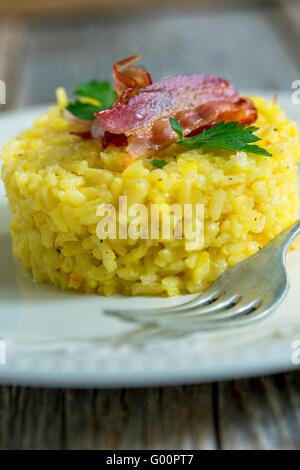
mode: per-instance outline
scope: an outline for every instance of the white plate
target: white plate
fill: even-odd
[[[6,364],[0,364],[0,383],[10,383],[51,386],[110,387],[161,385],[211,381],[284,371],[300,367],[292,363],[293,347],[300,338],[300,251],[289,253],[287,263],[291,286],[287,297],[280,307],[265,321],[252,326],[220,332],[197,333],[192,336],[169,341],[161,337],[148,337],[139,327],[105,315],[102,309],[121,306],[127,308],[147,305],[160,306],[175,305],[188,297],[146,299],[141,297],[128,299],[120,297],[106,298],[94,295],[80,295],[61,291],[51,286],[34,283],[30,277],[10,254],[9,213],[2,186],[0,186],[0,338],[5,341],[6,353]],[[30,125],[33,119],[45,106],[0,114],[0,145]],[[300,123],[300,106],[292,105],[289,95],[279,97],[281,104],[288,114]]]

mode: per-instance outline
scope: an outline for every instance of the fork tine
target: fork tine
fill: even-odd
[[[218,327],[222,329],[246,326],[259,320],[261,320],[269,314],[277,305],[271,304],[265,306],[261,306],[256,310],[250,313],[243,315],[236,316],[235,318],[222,321],[218,322],[220,323],[214,322],[210,322],[204,323],[201,327],[204,331],[205,329],[210,330],[214,328],[217,323]]]
[[[204,315],[206,313],[218,311],[230,305],[238,299],[237,295],[232,296],[223,300],[221,296],[219,297],[212,303],[212,298],[214,301],[214,296],[211,295],[204,300],[204,299],[198,297],[190,302],[183,304],[178,307],[168,307],[164,309],[154,310],[106,310],[105,313],[116,316],[122,315],[122,318],[127,318],[136,319],[143,318],[147,319],[168,318],[173,319],[184,318],[191,315],[192,316],[198,314],[203,311]]]
[[[190,315],[188,316],[189,320],[188,320],[192,327],[196,325],[201,326],[201,324],[207,321],[217,322],[223,320],[227,320],[232,319],[238,317],[243,317],[248,314],[253,310],[260,306],[262,302],[261,299],[258,298],[251,301],[241,301],[236,304],[230,308],[223,310],[212,312],[213,313],[202,314],[202,310],[200,310],[199,315],[195,314],[192,318]],[[183,315],[182,315],[175,326],[179,325],[183,318]],[[168,325],[168,320],[158,323],[161,324]]]
[[[268,300],[263,300],[259,305],[253,312],[249,309],[245,309],[244,313],[237,315],[233,318],[223,319],[212,321],[208,320],[202,321],[197,324],[191,320],[184,324],[183,322],[173,323],[172,327],[173,329],[177,328],[184,331],[189,332],[196,331],[196,326],[201,326],[201,331],[205,331],[216,330],[216,326],[220,329],[234,328],[248,325],[262,319],[267,316],[270,312],[276,308],[277,304]],[[170,331],[171,327],[167,322],[163,322],[160,326],[162,328],[168,327]],[[257,302],[261,299],[256,299]]]
[[[213,288],[213,284],[212,286],[202,293],[198,295],[193,299],[178,306],[166,307],[155,310],[155,315],[166,315],[170,314],[173,315],[176,308],[176,313],[180,313],[188,311],[209,304],[213,301],[218,299],[220,295],[220,289]],[[139,310],[141,309],[131,310],[123,310],[109,309],[104,312],[112,315],[117,315],[121,313],[127,315],[146,315],[148,314],[153,315],[154,312],[153,309],[147,309]]]
[[[196,319],[200,321],[193,321],[191,318],[190,321],[184,322],[173,323],[165,322],[157,323],[145,322],[146,324],[156,326],[157,328],[167,332],[170,338],[177,336],[180,331],[184,333],[188,333],[208,331],[212,330],[216,331],[216,327],[219,329],[223,329],[239,327],[248,325],[257,321],[264,318],[274,307],[271,306],[270,308],[263,308],[257,313],[254,309],[254,312],[252,313],[241,315],[236,316],[233,318],[214,320],[206,320],[204,321],[200,318]],[[197,327],[201,327],[201,329],[197,330]],[[248,308],[245,312],[249,312]]]
[[[203,307],[199,306],[199,304],[193,304],[189,307],[182,308],[168,308],[167,311],[160,310],[152,311],[154,310],[146,311],[127,311],[123,310],[115,311],[106,311],[106,313],[123,318],[124,319],[154,324],[152,323],[154,322],[161,324],[163,320],[170,321],[176,320],[177,321],[183,320],[188,318],[190,319],[195,317],[199,318],[203,316],[212,317],[218,312],[228,308],[233,304],[237,304],[242,297],[239,295],[234,295],[224,298],[221,295],[214,303]],[[184,304],[182,307],[186,306],[188,304]]]

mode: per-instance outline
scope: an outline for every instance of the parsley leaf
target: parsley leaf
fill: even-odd
[[[100,106],[99,110],[102,109],[106,109],[110,107],[117,96],[117,94],[111,85],[108,81],[102,81],[93,80],[89,81],[85,81],[78,84],[75,89],[74,94],[75,96],[92,98],[100,102]]]
[[[96,106],[88,103],[84,103],[77,100],[77,101],[74,102],[69,104],[66,109],[73,115],[78,118],[82,120],[92,120],[95,118],[94,114],[99,111],[99,107]]]
[[[156,167],[161,169],[162,168],[166,165],[167,165],[167,162],[165,160],[153,159],[151,162],[152,165]]]
[[[267,156],[272,156],[268,151],[256,145],[249,145],[262,139],[252,133],[260,128],[253,126],[239,125],[239,122],[222,122],[207,130],[203,130],[203,132],[193,137],[187,138],[183,137],[181,126],[175,119],[170,118],[169,121],[172,128],[177,134],[180,140],[176,142],[177,144],[184,145],[190,148],[210,147],[236,151],[243,151],[255,154]]]
[[[101,110],[109,108],[112,104],[117,95],[111,85],[108,81],[102,81],[93,80],[89,81],[85,81],[78,84],[75,89],[74,94],[78,99],[68,105],[66,109],[72,113],[76,117],[83,120],[93,120],[95,113]],[[95,100],[99,102],[99,105],[93,104],[83,100],[80,100],[80,98]]]

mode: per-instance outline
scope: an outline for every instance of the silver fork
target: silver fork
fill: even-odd
[[[163,330],[173,330],[192,331],[240,326],[249,324],[265,317],[281,303],[287,293],[289,284],[285,267],[285,255],[290,244],[300,231],[300,218],[278,235],[262,249],[257,253],[228,269],[205,291],[199,294],[192,300],[174,307],[155,309],[133,310],[105,310],[107,314],[113,315],[125,320],[153,326]]]

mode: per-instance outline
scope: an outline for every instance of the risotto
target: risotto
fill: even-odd
[[[32,274],[36,281],[52,283],[62,288],[108,295],[119,293],[127,295],[145,295],[193,293],[203,290],[227,268],[255,253],[297,217],[298,203],[297,170],[296,166],[299,159],[299,139],[296,124],[287,118],[275,102],[256,97],[252,99],[258,111],[257,134],[261,139],[261,146],[271,153],[272,157],[218,149],[189,149],[173,144],[153,155],[167,162],[163,168],[156,168],[147,157],[139,158],[124,169],[126,148],[110,145],[105,150],[92,140],[85,140],[69,132],[79,129],[63,117],[60,105],[52,106],[49,112],[38,117],[31,128],[4,145],[2,157],[4,161],[2,174],[12,215],[11,228],[14,254]],[[185,239],[98,239],[96,231],[98,221],[97,208],[103,202],[111,204],[118,210],[119,195],[126,195],[129,203],[181,205],[201,202],[204,206],[204,243],[201,249],[189,250]]]

